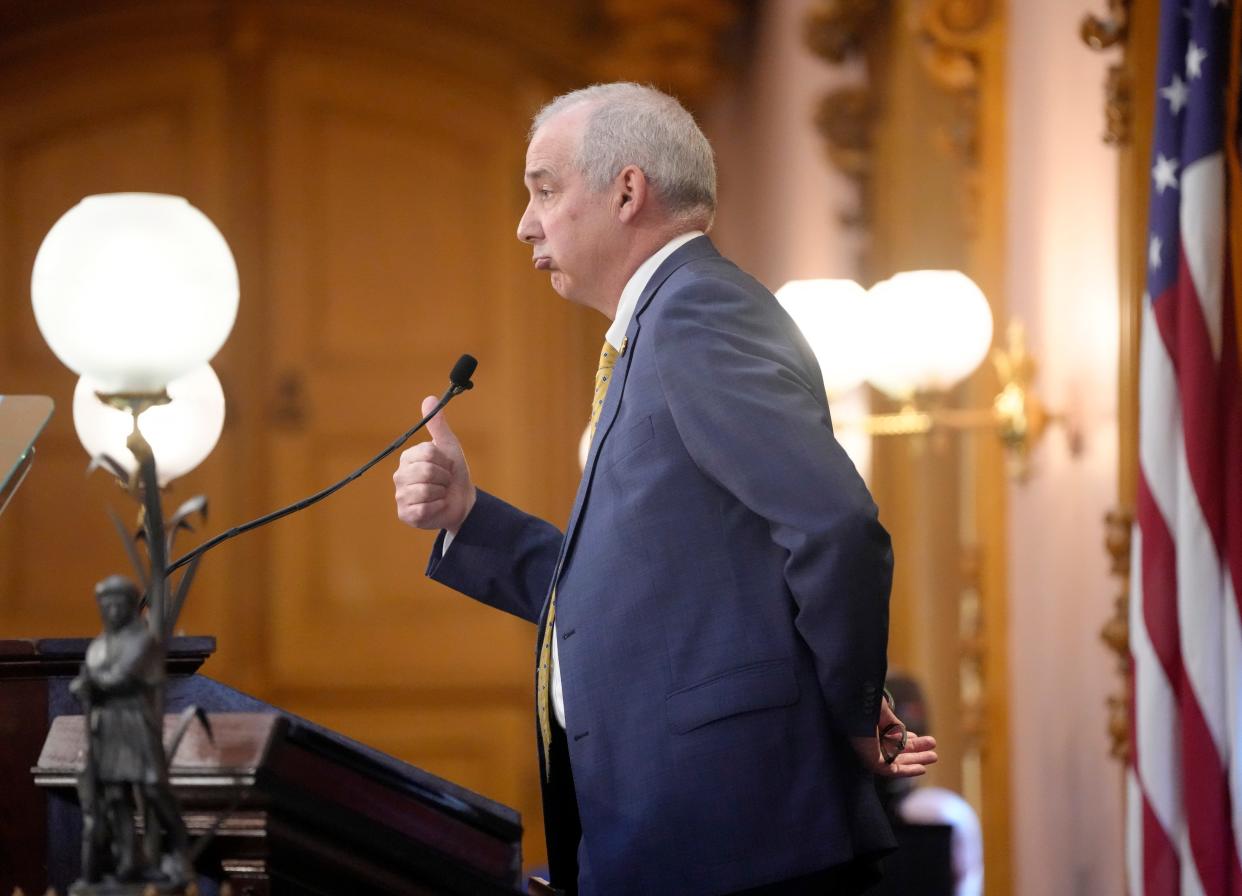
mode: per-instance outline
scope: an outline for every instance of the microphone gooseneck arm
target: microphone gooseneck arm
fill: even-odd
[[[223,532],[185,554],[166,568],[165,575],[169,575],[221,543],[253,529],[257,528],[310,506],[326,498],[359,477],[376,464],[397,450],[434,417],[455,397],[474,387],[471,379],[478,361],[470,355],[462,355],[450,373],[450,385],[431,412],[376,456],[341,480],[295,503]]]

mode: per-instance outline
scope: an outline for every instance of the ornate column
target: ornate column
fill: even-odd
[[[916,28],[921,44],[920,61],[931,80],[952,98],[952,111],[934,134],[935,142],[941,150],[964,166],[967,190],[963,194],[963,211],[968,233],[977,234],[979,225],[980,175],[981,83],[984,47],[994,31],[996,14],[994,0],[923,0],[916,5]]]

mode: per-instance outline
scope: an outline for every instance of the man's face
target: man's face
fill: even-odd
[[[121,592],[112,592],[102,595],[99,600],[101,616],[107,631],[114,632],[120,629],[132,619],[136,608],[129,596]]]
[[[607,313],[609,299],[615,304],[616,296],[610,296],[612,268],[616,268],[619,249],[616,217],[611,206],[612,191],[593,192],[574,162],[589,110],[585,105],[571,108],[544,123],[534,134],[527,151],[525,180],[530,199],[518,226],[518,238],[532,246],[535,268],[551,272],[551,285],[560,296]]]

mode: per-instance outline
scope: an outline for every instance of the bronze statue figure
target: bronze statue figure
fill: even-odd
[[[84,822],[81,877],[71,892],[89,894],[140,892],[151,883],[160,889],[181,887],[193,876],[187,858],[187,833],[170,788],[162,733],[161,694],[163,657],[160,645],[140,612],[139,587],[123,576],[109,576],[95,587],[104,629],[90,644],[83,668],[70,687],[84,707],[87,729],[86,768],[78,783]],[[145,829],[143,843],[138,843],[135,814],[141,808]]]

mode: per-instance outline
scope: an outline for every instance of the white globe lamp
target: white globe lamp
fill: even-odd
[[[182,197],[147,193],[113,193],[86,197],[54,224],[37,253],[32,276],[32,300],[36,321],[49,346],[65,365],[109,393],[159,392],[167,384],[208,362],[224,343],[235,321],[238,303],[238,274],[230,249],[214,223]]]
[[[868,377],[871,384],[894,399],[909,401],[916,392],[948,390],[972,373],[987,356],[992,341],[993,325],[990,307],[980,288],[961,271],[919,270],[899,273],[871,288],[872,313],[885,322],[884,338],[876,343],[873,372]]]
[[[221,434],[225,416],[225,400],[220,381],[209,364],[203,365],[167,384],[168,403],[151,407],[140,414],[138,419],[142,434],[150,445],[155,458],[158,481],[161,487],[193,470],[211,453]],[[132,474],[138,462],[125,444],[134,424],[134,419],[130,412],[103,403],[96,396],[101,384],[88,377],[81,377],[75,389],[73,403],[74,425],[83,446],[91,458],[106,453]]]
[[[872,354],[871,346],[874,329],[869,311],[866,291],[855,281],[844,279],[810,279],[790,281],[776,291],[776,297],[799,327],[819,362],[826,390],[830,397],[840,396],[858,386],[867,378]]]

